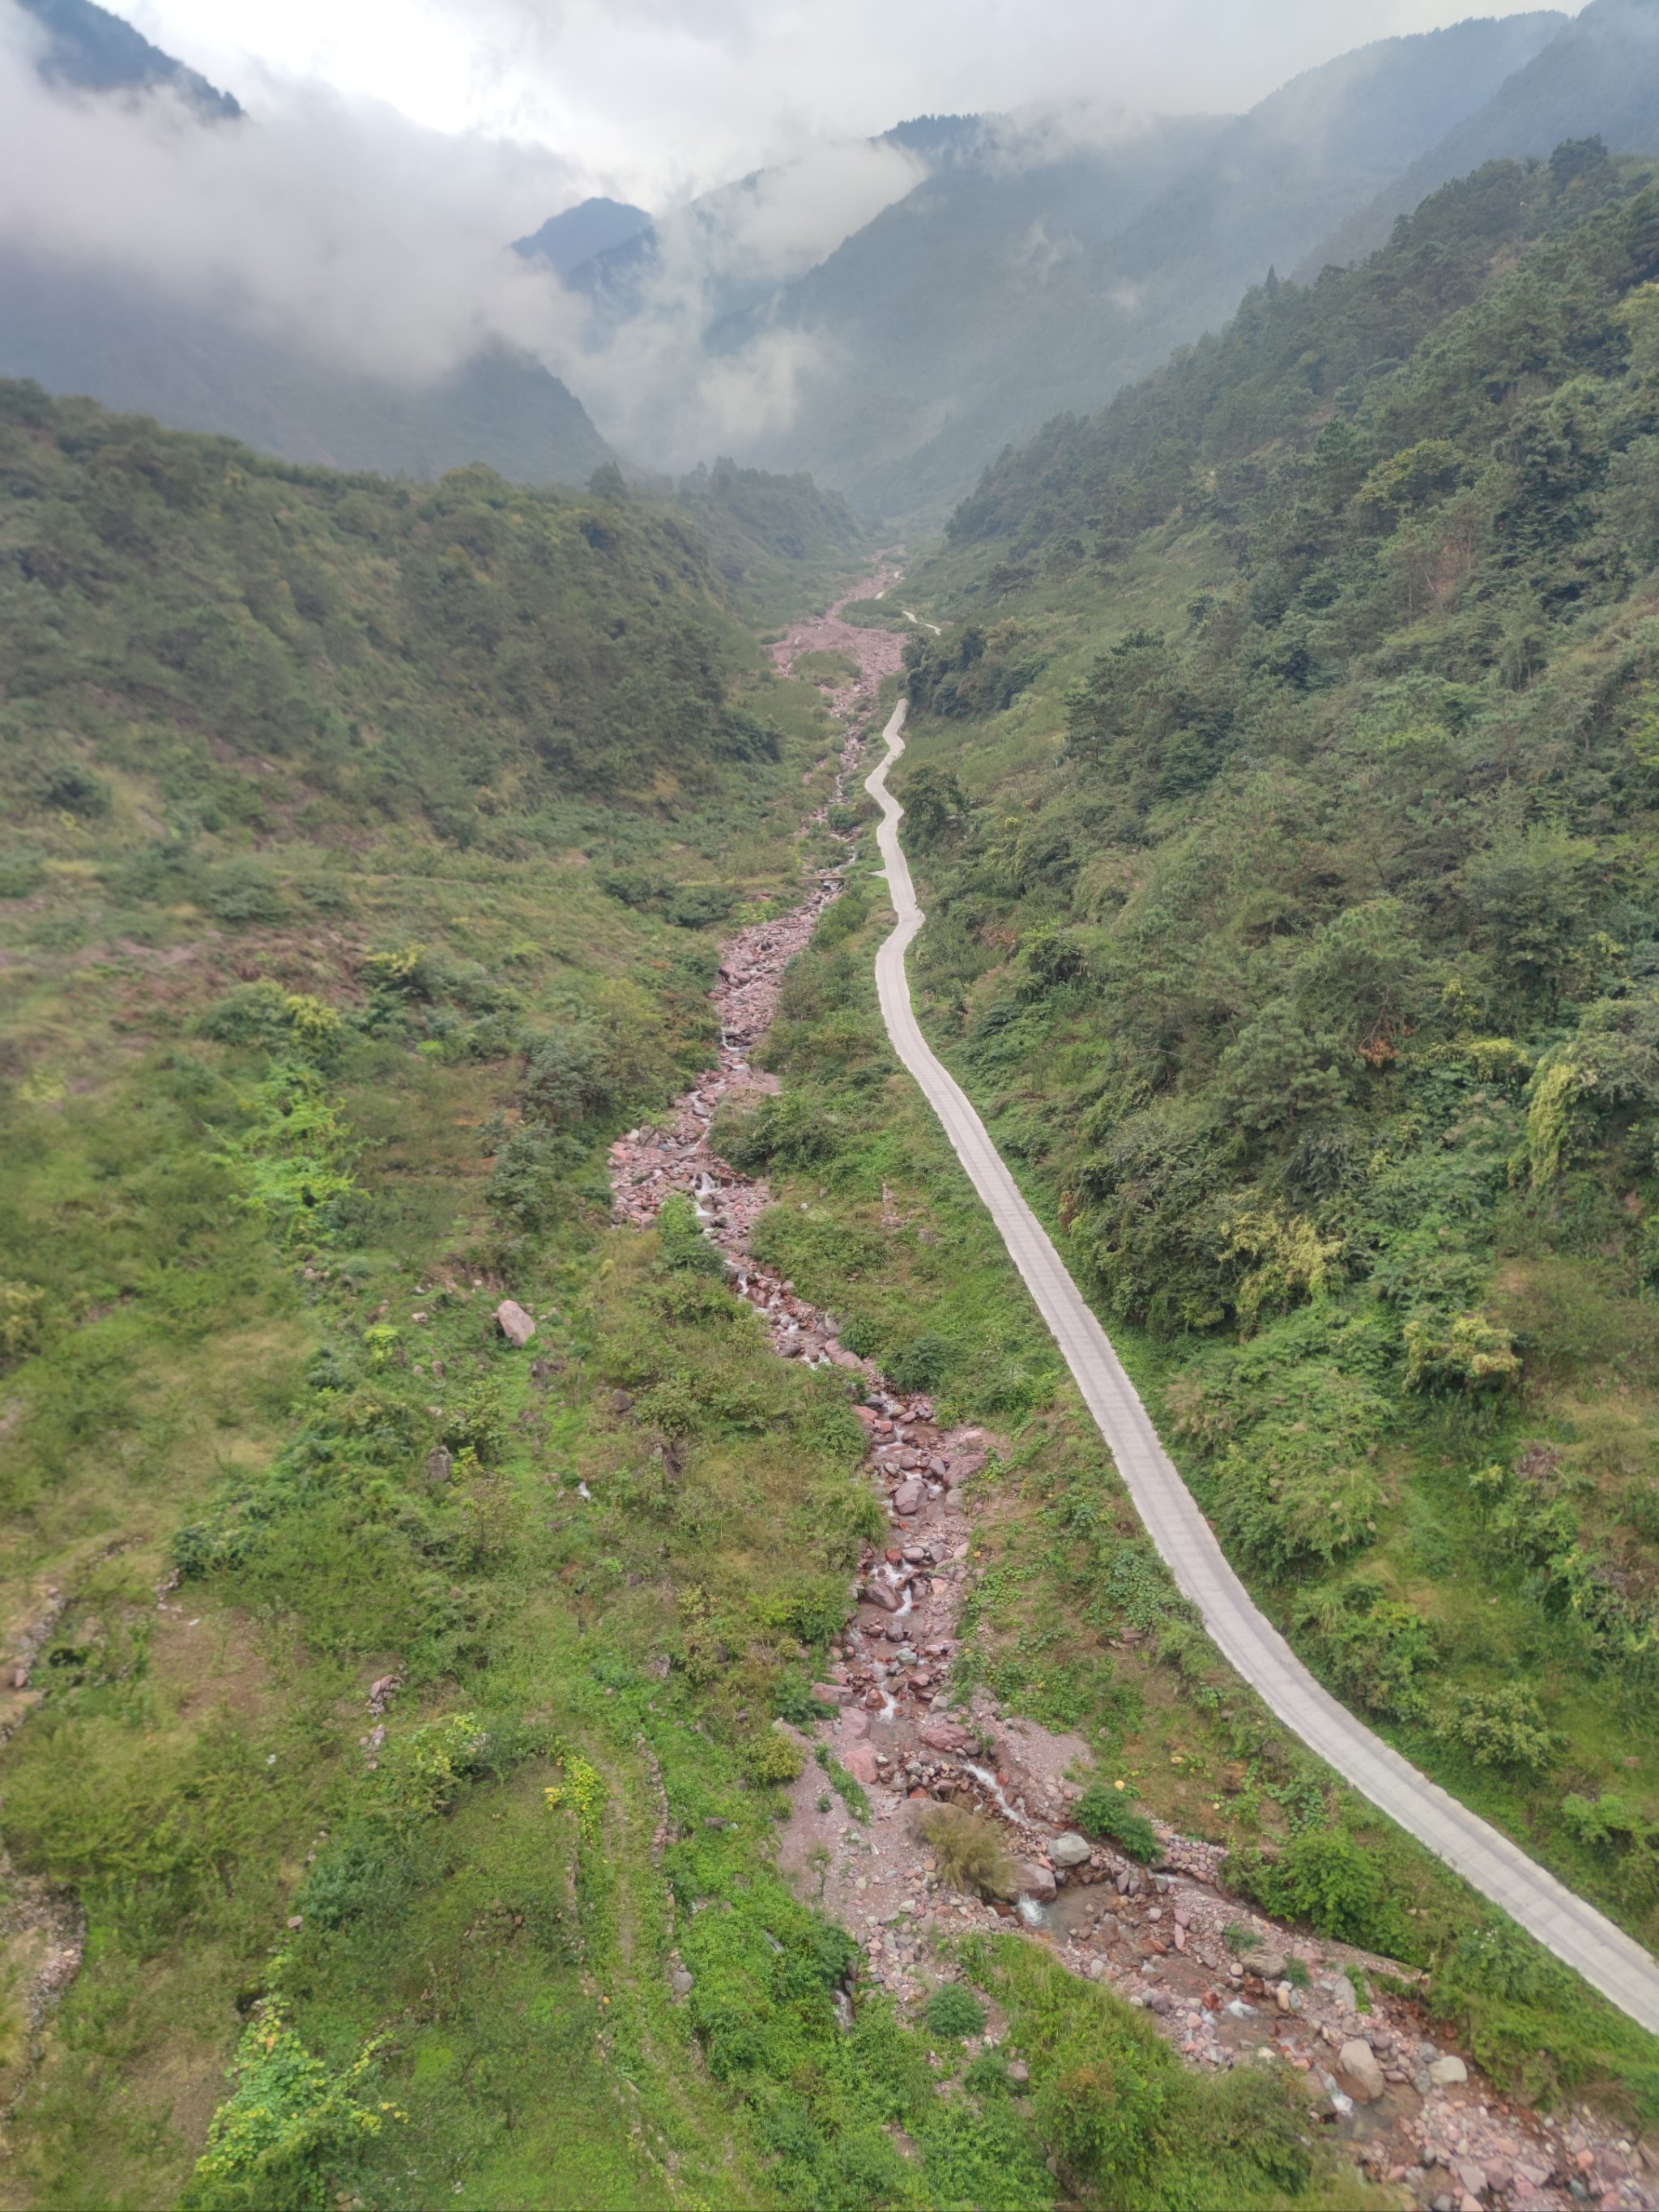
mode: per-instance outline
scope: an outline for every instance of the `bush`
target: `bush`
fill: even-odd
[[[899,1348],[885,1363],[888,1378],[896,1389],[908,1394],[937,1389],[944,1381],[955,1360],[954,1349],[945,1339],[933,1334],[925,1334]]]
[[[805,1769],[805,1755],[797,1741],[780,1730],[774,1730],[751,1745],[745,1763],[750,1780],[760,1787],[791,1784]]]
[[[692,1200],[684,1194],[676,1193],[666,1199],[657,1217],[661,1257],[666,1267],[722,1278],[726,1267],[719,1249],[703,1235]]]
[[[993,1821],[955,1807],[938,1805],[920,1814],[916,1829],[933,1850],[941,1880],[957,1891],[994,1896],[1008,1895],[1013,1887],[1013,1863],[1000,1830]]]
[[[46,763],[40,771],[38,787],[40,805],[46,809],[89,820],[108,814],[112,805],[111,787],[101,778],[73,761],[59,760]]]
[[[1231,1854],[1226,1863],[1229,1880],[1243,1894],[1276,1918],[1306,1922],[1322,1936],[1387,1953],[1395,1948],[1399,1936],[1394,1910],[1385,1896],[1384,1879],[1376,1857],[1361,1848],[1344,1829],[1322,1827],[1293,1837],[1274,1855],[1255,1849]]]
[[[0,853],[0,899],[19,899],[32,894],[42,879],[44,870],[41,855],[32,848],[20,848]]]
[[[1464,1749],[1478,1765],[1536,1773],[1547,1768],[1553,1761],[1559,1741],[1547,1726],[1535,1695],[1523,1686],[1513,1684],[1490,1690],[1462,1693],[1453,1709],[1437,1722],[1435,1734]]]
[[[19,1281],[0,1282],[0,1359],[19,1359],[31,1354],[39,1348],[46,1293],[42,1288]]]
[[[1085,1835],[1097,1841],[1112,1841],[1130,1856],[1150,1864],[1162,1856],[1162,1848],[1151,1820],[1128,1802],[1126,1793],[1097,1782],[1088,1788],[1073,1808],[1073,1824]]]
[[[983,2032],[987,2019],[986,2008],[968,1987],[958,1982],[942,1985],[928,2001],[925,2012],[927,2025],[934,2036],[953,2040],[976,2037]]]
[[[235,2088],[213,2118],[203,2155],[180,2202],[186,2212],[258,2212],[278,2204],[287,2212],[319,2212],[334,2201],[331,2177],[364,2139],[380,2134],[388,2117],[401,2122],[407,2116],[383,2102],[370,2106],[360,2095],[375,2070],[377,2045],[368,2044],[343,2073],[334,2076],[307,2049],[273,2001],[245,2032],[237,2052]]]

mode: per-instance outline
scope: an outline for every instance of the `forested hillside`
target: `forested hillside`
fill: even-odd
[[[914,763],[901,784],[930,921],[913,957],[931,1022],[1059,1231],[1070,1262],[1126,1344],[1228,1548],[1336,1692],[1651,1942],[1659,1925],[1659,190],[1592,143],[1562,146],[1547,164],[1492,164],[1433,198],[1363,267],[1250,295],[1234,324],[1091,418],[1061,420],[987,473],[916,600],[950,625],[908,650]]]

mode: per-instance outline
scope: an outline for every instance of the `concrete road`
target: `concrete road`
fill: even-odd
[[[1149,1533],[1183,1593],[1198,1606],[1213,1643],[1289,1729],[1368,1798],[1642,2026],[1659,2033],[1659,1966],[1639,1945],[1378,1739],[1318,1683],[1250,1599],[1170,1458],[1110,1343],[1006,1166],[967,1097],[928,1047],[912,1013],[904,955],[923,923],[897,834],[902,810],[884,787],[887,773],[903,750],[902,702],[884,730],[889,752],[866,787],[884,811],[878,835],[897,924],[878,953],[876,969],[882,1012],[892,1045],[932,1105],[1063,1352]]]

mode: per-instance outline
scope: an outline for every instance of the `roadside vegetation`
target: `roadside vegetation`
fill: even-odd
[[[907,836],[931,920],[912,959],[927,1018],[1130,1359],[1206,1510],[1262,1601],[1344,1701],[1651,1944],[1659,1939],[1659,1776],[1653,1753],[1659,1614],[1659,1356],[1653,1258],[1656,996],[1653,454],[1659,450],[1659,202],[1646,171],[1587,142],[1529,167],[1498,163],[1436,195],[1364,265],[1250,295],[1234,324],[1089,420],[1066,420],[997,464],[953,521],[945,553],[911,585],[946,632],[910,648]]]

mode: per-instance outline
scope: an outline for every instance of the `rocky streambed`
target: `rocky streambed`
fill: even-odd
[[[1221,1848],[1159,1829],[1163,1863],[1151,1869],[1075,1832],[1069,1819],[1091,1760],[1085,1741],[1002,1713],[984,1689],[959,1699],[952,1681],[963,1601],[972,1571],[975,1480],[994,1467],[999,1440],[976,1427],[941,1428],[927,1396],[900,1392],[840,1341],[836,1321],[751,1254],[751,1231],[773,1194],[717,1156],[709,1133],[720,1106],[778,1087],[750,1058],[774,1018],[786,969],[845,885],[854,855],[819,873],[799,908],[728,941],[713,997],[720,1024],[720,1054],[662,1125],[629,1133],[611,1152],[617,1216],[647,1226],[672,1192],[689,1194],[780,1355],[840,1367],[858,1382],[869,1478],[885,1502],[887,1540],[866,1550],[849,1621],[817,1694],[835,1716],[800,1736],[808,1755],[779,1850],[785,1871],[860,1942],[872,1979],[911,2006],[953,1974],[947,1938],[968,1929],[1023,1931],[1074,1972],[1144,2008],[1191,2063],[1220,2069],[1276,2055],[1309,2076],[1322,2117],[1374,2178],[1435,2212],[1479,2212],[1483,2206],[1596,2204],[1609,2212],[1659,2212],[1659,2142],[1641,2142],[1588,2109],[1547,2117],[1515,2105],[1433,2035],[1409,1968],[1346,1946],[1310,1940],[1271,1923],[1224,1889]],[[842,602],[818,620],[795,623],[774,651],[781,665],[826,647],[848,653],[860,673],[831,696],[848,731],[835,795],[845,798],[882,679],[898,667],[902,638],[842,621]],[[946,1802],[999,1822],[1015,1867],[1014,1895],[994,1899],[951,1889],[917,1823],[926,1807]],[[885,568],[846,596],[874,597],[897,580]]]

